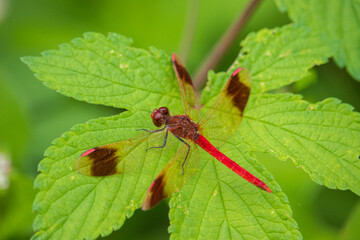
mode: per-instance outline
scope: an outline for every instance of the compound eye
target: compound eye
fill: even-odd
[[[151,118],[153,119],[156,113],[160,113],[158,109],[154,109],[152,113],[151,114]]]
[[[169,116],[170,112],[169,114],[169,111],[167,107],[162,107],[158,109],[160,113],[161,112],[164,116]]]
[[[152,116],[152,118],[154,125],[158,127],[162,126],[163,122],[163,119],[162,121],[163,117],[161,116],[163,116],[161,112],[156,111],[156,112],[154,111],[151,116]]]

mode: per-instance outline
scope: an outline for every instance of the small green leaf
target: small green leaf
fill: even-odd
[[[36,77],[43,81],[45,85],[67,96],[70,96],[78,100],[85,101],[90,103],[99,104],[132,110],[147,110],[152,109],[161,105],[171,106],[174,110],[182,110],[178,87],[172,67],[170,57],[162,51],[152,48],[148,51],[142,49],[138,49],[131,46],[131,40],[114,33],[110,33],[107,38],[101,34],[95,33],[86,33],[83,38],[75,38],[71,43],[61,45],[59,50],[52,50],[43,52],[41,57],[25,57],[21,59],[36,73]]]
[[[337,188],[343,190],[349,189],[360,196],[360,161],[359,157],[360,153],[360,113],[353,112],[353,108],[347,104],[341,104],[339,100],[335,99],[327,99],[316,104],[311,104],[301,99],[300,95],[282,94],[273,95],[271,94],[265,94],[251,99],[239,131],[244,137],[244,141],[248,143],[252,147],[254,151],[269,152],[281,159],[285,159],[290,158],[298,166],[303,168],[311,177],[316,182],[333,189]]]
[[[340,67],[346,66],[347,70],[355,79],[360,80],[360,71],[359,67],[360,63],[360,2],[357,0],[318,0],[314,1],[310,0],[301,1],[291,0],[276,0],[280,10],[284,11],[287,10],[291,19],[295,22],[308,25],[317,31],[325,31],[331,39],[340,41],[340,46],[335,53],[335,60]]]
[[[337,46],[336,41],[331,40],[324,34],[310,30],[310,28],[293,25],[288,25],[281,28],[269,29],[265,29],[261,30],[256,33],[250,33],[241,44],[242,48],[238,57],[230,70],[233,70],[238,67],[245,67],[250,70],[252,78],[252,93],[267,92],[265,91],[274,90],[300,80],[304,77],[308,75],[308,70],[314,66],[322,64],[327,62],[329,57],[333,55],[333,49]]]
[[[295,220],[291,217],[292,213],[287,199],[283,192],[270,174],[265,170],[263,166],[256,162],[249,150],[247,145],[243,143],[240,137],[236,136],[229,141],[233,144],[225,144],[220,150],[264,181],[268,183],[273,192],[269,194],[249,184],[243,179],[231,172],[226,167],[216,160],[208,157],[203,150],[203,154],[199,174],[193,177],[189,183],[177,194],[170,200],[170,225],[171,239],[282,239],[302,239]]]

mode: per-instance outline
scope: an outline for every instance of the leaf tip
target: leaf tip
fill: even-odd
[[[20,57],[20,60],[24,63],[28,65],[29,65],[33,62],[33,58],[35,57],[29,56],[23,56],[25,57]]]

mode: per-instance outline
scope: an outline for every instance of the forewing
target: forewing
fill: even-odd
[[[235,131],[238,127],[242,119],[245,108],[250,94],[251,86],[251,79],[249,71],[244,68],[238,68],[232,74],[215,102],[209,106],[210,109],[201,119],[199,123],[202,134],[211,139],[224,140],[228,139]]]
[[[195,89],[193,85],[192,80],[188,72],[181,62],[175,54],[172,54],[172,59],[173,65],[177,78],[180,92],[184,109],[184,112],[193,119],[198,119],[198,110],[195,108],[199,106],[198,105],[199,100],[196,93]]]
[[[137,156],[139,152],[136,148],[148,138],[148,134],[144,134],[135,138],[118,142],[97,147],[88,150],[83,153],[80,158],[76,160],[75,167],[79,173],[90,176],[107,176],[115,174],[119,174],[127,172],[135,169],[138,167],[140,158]]]
[[[181,146],[178,150],[176,154],[169,162],[162,171],[156,178],[148,189],[146,198],[142,206],[142,210],[148,210],[152,208],[162,201],[161,200],[171,196],[174,193],[179,191],[182,187],[191,177],[198,168],[199,159],[199,152],[195,144],[190,143],[191,148],[188,157],[182,169],[182,165],[184,162],[188,148],[186,145]]]

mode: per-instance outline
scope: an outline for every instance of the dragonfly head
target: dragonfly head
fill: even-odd
[[[156,109],[152,112],[151,117],[155,126],[157,127],[161,127],[162,125],[166,123],[167,119],[170,117],[170,113],[167,107],[160,107],[162,108]]]

